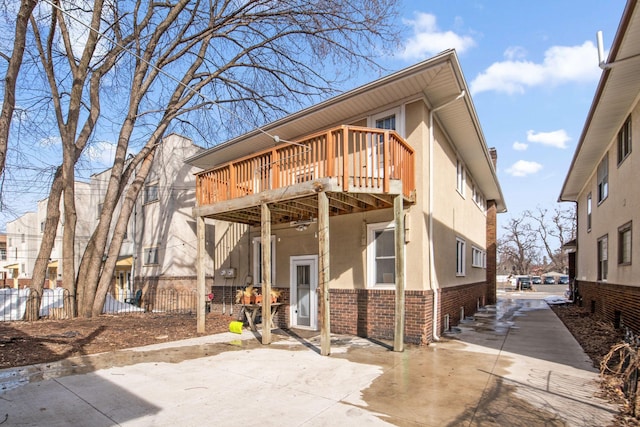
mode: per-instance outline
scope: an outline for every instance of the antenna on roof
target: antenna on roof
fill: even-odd
[[[602,70],[603,69],[609,68],[607,62],[606,64],[604,56],[603,39],[603,32],[601,31],[597,31],[597,46],[598,54],[599,66]]]

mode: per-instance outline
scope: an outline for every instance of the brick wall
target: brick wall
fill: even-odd
[[[376,339],[393,340],[395,327],[395,291],[391,290],[349,289],[330,289],[330,316],[332,333],[352,335]],[[433,296],[433,291],[405,291],[405,343],[425,345],[432,341]],[[486,303],[488,285],[485,282],[443,289],[440,304],[440,320],[446,313],[450,315],[451,326],[459,323],[460,307],[465,307],[465,315],[472,315],[476,310],[478,302]],[[241,287],[224,287],[224,295],[222,286],[214,286],[207,289],[207,293],[213,289],[214,297],[211,310],[216,313],[222,313],[223,299],[226,313],[230,314],[233,306],[233,321],[240,315],[241,306],[235,303],[235,291]],[[283,302],[274,321],[277,327],[285,328],[290,325],[289,314],[290,292],[288,288],[278,288],[282,293],[279,302]]]
[[[442,289],[440,301],[439,322],[441,323],[439,326],[440,333],[442,333],[442,320],[447,313],[449,316],[450,326],[454,326],[460,323],[461,308],[464,307],[464,316],[471,316],[476,312],[478,305],[482,306],[487,304],[488,299],[487,294],[490,287],[487,283],[477,283]]]
[[[640,287],[619,285],[608,283],[598,283],[583,281],[576,281],[576,285],[579,298],[578,303],[585,308],[602,316],[608,321],[614,324],[618,322],[632,330],[636,335],[640,335]]]
[[[355,335],[369,338],[390,340],[394,339],[395,319],[395,292],[391,290],[378,290],[360,289],[356,290],[332,289],[330,293],[330,301],[331,329],[332,333]],[[405,342],[422,345],[428,343],[432,337],[432,311],[433,295],[431,291],[405,291]]]

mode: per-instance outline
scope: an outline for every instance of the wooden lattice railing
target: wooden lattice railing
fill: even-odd
[[[402,180],[404,196],[410,197],[415,188],[414,151],[395,131],[351,126],[342,126],[311,135],[290,143],[285,143],[269,150],[262,151],[197,174],[196,189],[198,206],[203,206],[269,190],[281,188],[320,178],[336,178],[344,191],[363,189],[374,190],[384,193],[389,192],[389,180]]]

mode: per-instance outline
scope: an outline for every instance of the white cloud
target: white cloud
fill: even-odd
[[[516,46],[514,47],[509,47],[504,53],[504,57],[510,60],[522,59],[526,57],[527,52],[526,51],[523,47]]]
[[[399,56],[404,59],[421,60],[445,50],[454,48],[459,54],[476,45],[472,37],[459,35],[452,31],[442,31],[438,28],[435,15],[417,12],[414,20],[402,19],[405,25],[413,27],[413,34],[405,43],[404,51]]]
[[[507,173],[515,177],[524,177],[528,175],[534,174],[541,170],[543,167],[542,165],[536,162],[521,160],[519,160],[506,170]]]
[[[517,141],[513,143],[512,148],[517,151],[523,151],[527,150],[528,146],[528,144],[519,142],[520,141]]]
[[[61,138],[62,137],[56,136],[51,136],[40,139],[38,143],[40,147],[46,148],[51,147],[60,146],[62,145]]]
[[[532,130],[527,131],[527,140],[530,142],[540,143],[544,145],[550,146],[563,149],[567,147],[567,142],[571,139],[568,135],[564,129],[548,132],[540,132],[536,133]]]
[[[523,50],[511,47],[505,51],[505,61],[494,63],[476,77],[471,84],[471,92],[475,94],[485,91],[495,91],[509,94],[524,93],[526,88],[545,85],[556,85],[569,82],[584,82],[597,81],[601,73],[597,58],[597,49],[592,42],[588,41],[578,46],[553,46],[545,52],[543,62],[539,63],[525,60]]]
[[[115,144],[107,141],[99,141],[91,144],[85,149],[83,154],[85,154],[90,161],[94,162],[98,162],[105,165],[111,165],[115,156],[116,146]]]

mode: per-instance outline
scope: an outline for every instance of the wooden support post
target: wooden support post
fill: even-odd
[[[396,287],[395,310],[394,351],[401,352],[404,350],[404,336],[405,314],[405,265],[404,240],[405,230],[404,225],[403,196],[401,194],[394,197],[395,257],[395,282]]]
[[[271,292],[271,216],[269,206],[265,203],[261,205],[261,239],[262,251],[261,267],[262,275],[261,279],[262,283],[262,344],[266,345],[271,343],[271,300],[270,296]]]
[[[205,220],[203,216],[196,217],[197,247],[197,259],[196,263],[197,283],[197,333],[205,333],[205,252]]]
[[[318,195],[318,232],[319,254],[319,280],[321,321],[321,355],[326,356],[330,355],[331,351],[330,334],[330,303],[329,292],[330,270],[330,251],[329,228],[329,205],[328,198],[325,192],[320,192]]]

